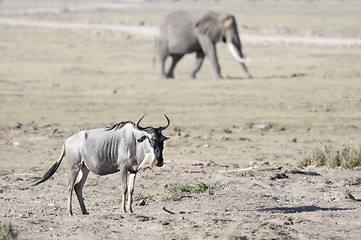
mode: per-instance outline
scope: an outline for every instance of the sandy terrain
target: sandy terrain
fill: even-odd
[[[5,219],[11,219],[19,231],[21,239],[134,239],[138,238],[149,239],[318,239],[357,239],[360,232],[359,217],[361,196],[360,191],[361,180],[359,171],[346,171],[323,169],[300,170],[287,165],[280,166],[264,163],[253,163],[250,167],[244,168],[200,162],[175,162],[166,164],[163,168],[141,172],[137,180],[136,191],[141,196],[134,202],[134,214],[121,214],[119,204],[118,175],[103,177],[90,176],[84,190],[84,198],[90,214],[86,216],[81,215],[80,208],[74,199],[74,216],[66,216],[66,191],[67,174],[61,171],[51,180],[38,188],[29,187],[33,178],[42,174],[39,168],[25,171],[1,171],[1,199],[2,203],[1,214]],[[185,193],[175,199],[168,200],[165,194],[168,184],[176,182],[188,182],[189,179],[220,185],[216,190],[198,194]]]

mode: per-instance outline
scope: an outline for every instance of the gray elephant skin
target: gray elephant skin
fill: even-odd
[[[214,72],[215,79],[222,79],[220,68],[218,62],[215,44],[221,41],[227,43],[232,54],[241,65],[248,78],[252,78],[244,62],[246,60],[243,55],[236,22],[234,16],[226,14],[221,14],[210,11],[199,13],[193,13],[181,11],[177,11],[169,14],[165,18],[160,24],[155,40],[155,51],[159,68],[159,74],[161,78],[174,78],[174,70],[176,65],[186,53],[196,53],[196,59],[194,67],[190,75],[191,78],[195,78],[197,73],[201,67],[203,61],[206,55],[210,59]],[[168,56],[173,60],[167,72],[165,69],[165,61]]]

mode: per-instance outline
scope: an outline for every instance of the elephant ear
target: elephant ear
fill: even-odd
[[[212,13],[206,15],[197,22],[195,26],[197,30],[200,34],[206,35],[208,37],[214,42],[216,42],[222,39],[223,37],[222,31],[222,27],[219,21],[219,15]]]

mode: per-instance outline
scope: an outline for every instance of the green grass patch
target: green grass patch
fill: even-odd
[[[143,200],[147,201],[150,200],[154,200],[155,198],[155,196],[154,195],[145,193],[141,191],[137,191],[135,192],[134,192],[132,197],[135,202]],[[122,195],[120,192],[119,194],[115,194],[113,200],[112,198],[111,202],[117,204],[121,203],[122,199]],[[128,192],[126,195],[126,198],[128,198]]]
[[[185,196],[185,194],[193,194],[208,193],[212,195],[213,194],[218,190],[222,188],[223,186],[222,184],[218,182],[214,183],[206,183],[199,181],[190,184],[188,183],[183,184],[181,183],[172,183],[167,185],[163,197],[165,199],[178,200]]]
[[[316,148],[299,162],[299,167],[304,167],[312,165],[315,166],[325,166],[333,168],[341,167],[343,168],[350,169],[361,165],[361,145],[354,144],[350,143],[349,145],[343,145],[340,147],[335,147],[326,145],[319,148]]]
[[[143,201],[153,200],[155,199],[154,195],[145,193],[140,191],[141,192],[135,192],[133,195],[133,201],[138,201],[145,200]]]

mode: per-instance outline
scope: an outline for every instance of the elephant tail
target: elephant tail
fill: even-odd
[[[157,46],[157,42],[155,39],[154,42],[153,54],[152,59],[152,67],[154,68],[155,67],[155,63],[156,59],[155,58],[155,54]]]

